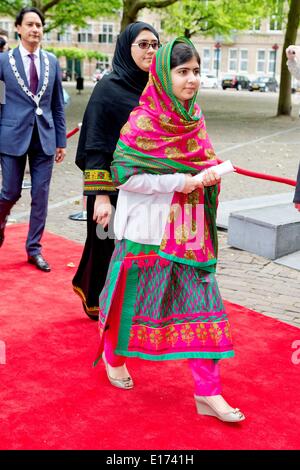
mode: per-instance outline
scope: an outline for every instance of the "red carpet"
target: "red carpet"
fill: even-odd
[[[0,364],[1,383],[0,400],[0,449],[9,449],[245,449],[299,449],[300,364],[292,364],[292,343],[300,338],[300,330],[236,305],[227,303],[234,334],[236,358],[222,361],[223,392],[230,402],[243,410],[248,419],[239,425],[225,424],[213,418],[196,415],[192,395],[192,380],[186,361],[156,363],[130,359],[128,363],[136,384],[135,389],[128,391],[114,389],[108,382],[102,364],[92,369],[92,363],[98,347],[97,325],[82,314],[80,302],[71,289],[71,279],[75,270],[69,263],[77,264],[82,249],[80,245],[47,232],[43,238],[44,254],[53,267],[52,273],[43,273],[27,263],[24,248],[26,226],[20,225],[7,227],[5,242],[0,253],[0,341],[6,342],[6,364]],[[84,226],[79,224],[77,229],[84,230]]]

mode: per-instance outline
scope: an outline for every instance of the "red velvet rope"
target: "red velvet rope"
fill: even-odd
[[[295,187],[297,183],[296,182],[296,181],[291,179],[265,174],[255,172],[238,167],[234,165],[233,165],[237,173],[243,175],[250,177],[267,180],[281,183],[290,185]],[[223,163],[223,161],[219,159],[217,159],[219,163]]]
[[[78,126],[72,130],[68,133],[67,133],[66,137],[67,139],[71,137],[78,132],[80,128]]]
[[[248,170],[238,167],[234,165],[234,167],[237,173],[245,176],[272,181],[281,183],[293,186],[295,187],[297,183],[296,182],[296,181],[291,179],[279,177],[271,175],[259,173]],[[81,129],[78,127],[76,127],[67,134],[67,139],[71,137],[79,131]],[[223,160],[219,159],[217,159],[219,163],[223,163]]]

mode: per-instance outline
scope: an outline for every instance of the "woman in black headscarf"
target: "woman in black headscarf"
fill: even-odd
[[[87,237],[79,266],[72,282],[74,291],[81,297],[85,313],[92,319],[98,320],[99,296],[104,284],[111,256],[114,249],[114,240],[111,230],[104,232],[110,222],[112,211],[112,206],[116,207],[117,193],[111,179],[110,168],[116,144],[121,130],[133,108],[138,105],[139,98],[148,81],[148,72],[154,54],[159,46],[159,36],[155,29],[149,24],[142,22],[136,22],[127,26],[118,38],[112,64],[113,70],[110,74],[105,76],[97,83],[87,106],[83,120],[76,157],[76,164],[84,173],[84,193],[87,197]]]

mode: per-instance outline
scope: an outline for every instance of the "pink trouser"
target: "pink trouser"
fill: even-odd
[[[189,365],[191,369],[194,380],[195,388],[195,395],[200,396],[209,396],[221,394],[221,387],[219,367],[218,361],[211,359],[207,359],[197,358],[195,359],[188,359]]]
[[[206,396],[217,395],[221,393],[221,388],[219,366],[218,361],[214,361],[213,359],[207,359],[198,358],[194,359],[188,359],[188,362],[191,369],[195,385],[195,395],[200,396]],[[124,365],[126,361],[126,357],[114,354],[114,352],[116,345],[116,333],[113,321],[112,323],[105,333],[104,342],[104,349],[106,360],[112,367],[116,367]]]

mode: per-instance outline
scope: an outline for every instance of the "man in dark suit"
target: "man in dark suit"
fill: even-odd
[[[54,159],[57,163],[63,161],[65,155],[66,139],[66,132],[63,94],[59,64],[55,56],[42,50],[40,46],[43,35],[44,18],[41,12],[33,7],[27,7],[22,9],[16,18],[15,24],[20,40],[20,45],[16,49],[0,54],[0,80],[4,80],[6,91],[5,104],[1,106],[0,125],[0,150],[2,173],[2,189],[0,195],[0,247],[3,243],[5,225],[11,209],[21,196],[22,184],[27,157],[29,162],[32,188],[31,193],[32,200],[28,235],[26,243],[26,248],[29,263],[33,264],[39,269],[46,272],[50,271],[50,266],[41,254],[41,240],[46,221],[49,189]]]

